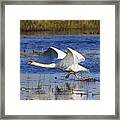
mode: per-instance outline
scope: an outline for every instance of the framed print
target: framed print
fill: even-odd
[[[6,119],[66,119],[105,119],[119,119],[119,73],[118,69],[119,35],[119,2],[116,0],[114,1],[42,1],[15,1],[17,2],[9,1],[5,1],[1,3],[2,12],[1,13],[1,85],[1,118]]]

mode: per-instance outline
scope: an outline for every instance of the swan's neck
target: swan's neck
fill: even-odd
[[[50,64],[43,64],[34,62],[33,64],[32,62],[32,65],[41,67],[50,68],[55,68],[55,64],[54,63]]]

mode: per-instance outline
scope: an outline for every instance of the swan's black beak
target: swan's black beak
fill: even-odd
[[[28,61],[27,64],[29,64],[29,65],[34,61]]]

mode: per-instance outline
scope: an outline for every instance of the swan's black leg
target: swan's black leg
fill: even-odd
[[[64,77],[67,78],[70,76],[70,73],[69,73]]]
[[[83,80],[81,76],[78,75],[74,72],[70,72],[64,77],[67,78],[72,74],[75,75],[78,79]]]
[[[72,72],[70,72],[64,77],[67,78],[72,74],[76,76],[76,78],[77,78],[82,81],[86,80],[85,79],[81,77],[82,76],[75,74],[77,73],[70,71]]]
[[[67,78],[72,74],[76,75],[75,74],[75,72],[70,71],[72,72],[70,72],[64,77]]]

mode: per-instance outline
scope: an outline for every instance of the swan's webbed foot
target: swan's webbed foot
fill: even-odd
[[[85,81],[85,78],[83,78],[79,75],[75,74],[76,77],[81,81]]]
[[[70,72],[64,77],[67,78],[72,74],[75,75],[75,72],[71,72],[73,71]]]
[[[85,81],[85,78],[81,78],[80,81]]]
[[[77,78],[81,80],[82,78],[82,77],[76,74],[75,73],[76,78]]]
[[[78,75],[74,72],[70,72],[64,77],[66,78],[70,78],[68,77],[72,74],[76,76],[76,78],[77,78],[81,81],[85,81],[87,79],[80,77],[82,76]]]
[[[72,74],[76,76],[76,78],[77,78],[81,81],[85,81],[85,78],[83,78],[79,75],[78,75],[74,72],[72,71],[70,72],[64,77],[67,78]]]

